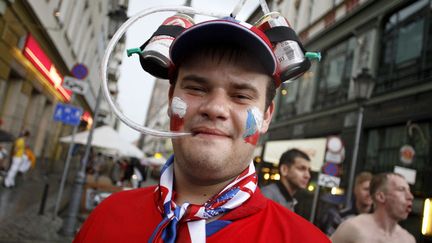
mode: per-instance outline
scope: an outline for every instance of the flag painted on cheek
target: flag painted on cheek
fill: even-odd
[[[170,123],[170,129],[173,131],[179,131],[183,128],[184,122],[184,117],[186,113],[187,108],[187,104],[181,98],[177,97],[173,97],[171,105],[171,109],[170,116],[171,116]]]
[[[252,107],[247,110],[246,128],[243,137],[246,143],[249,143],[255,146],[258,142],[260,134],[260,131],[262,124],[263,117],[261,113],[257,107]]]

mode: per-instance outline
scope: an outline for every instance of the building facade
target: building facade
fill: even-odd
[[[37,157],[52,158],[56,157],[59,136],[69,134],[73,131],[71,127],[52,120],[54,109],[57,103],[66,103],[83,108],[85,114],[81,119],[87,123],[92,122],[92,117],[95,110],[96,99],[100,88],[99,67],[107,44],[112,35],[112,30],[127,18],[126,14],[127,0],[94,1],[84,0],[73,1],[67,0],[27,1],[23,0],[0,0],[0,116],[3,121],[2,129],[9,131],[16,136],[24,130],[28,130],[32,133],[29,144],[34,151]],[[90,86],[85,94],[73,96],[70,91],[62,87],[64,77],[72,75],[71,70],[77,64],[84,64],[88,70],[88,74],[84,81]],[[124,48],[124,39],[117,47],[109,66],[110,89],[115,96],[117,90],[118,68],[121,62],[121,57],[118,53],[122,52]],[[115,121],[103,100],[101,107],[101,112],[106,118],[101,122],[111,124]],[[80,128],[85,129],[86,125]]]
[[[346,150],[345,159],[340,168],[341,187],[347,189],[355,145],[357,124],[360,106],[364,109],[355,172],[368,171],[375,173],[393,171],[397,168],[407,169],[410,173],[416,175],[411,187],[415,197],[413,211],[408,220],[402,223],[419,241],[426,240],[421,234],[421,222],[424,199],[432,196],[429,179],[432,175],[431,153],[432,109],[429,107],[432,101],[432,46],[430,42],[432,35],[432,2],[428,0],[409,1],[405,0],[386,1],[382,0],[286,0],[268,4],[285,16],[299,35],[307,50],[321,52],[322,56],[321,62],[313,64],[310,70],[301,78],[293,82],[283,84],[278,92],[277,107],[272,125],[262,142],[265,151],[265,144],[272,141],[337,136],[341,138]],[[375,84],[371,98],[359,102],[355,97],[355,80],[359,79],[362,70],[366,70]],[[258,9],[252,19],[256,19],[262,15]],[[268,173],[270,165],[264,168]]]
[[[150,102],[146,117],[145,126],[155,129],[163,131],[169,131],[168,101],[169,81],[164,79],[156,79],[153,88],[152,96]],[[160,138],[152,136],[148,136],[144,134],[141,134],[138,146],[143,149],[147,156],[152,156],[156,153],[161,153],[165,157],[169,156],[172,152],[172,147],[170,139]]]

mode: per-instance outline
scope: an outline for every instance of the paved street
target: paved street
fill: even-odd
[[[13,188],[0,187],[0,243],[17,242],[71,242],[72,238],[68,237],[64,237],[57,234],[62,224],[62,220],[58,217],[54,218],[53,215],[54,207],[59,187],[61,172],[52,173],[48,177],[43,175],[42,169],[38,168],[28,174],[17,176],[16,186]],[[48,196],[46,203],[44,215],[39,215],[40,205],[46,182],[49,184]],[[70,194],[70,185],[67,185],[60,211],[66,206],[67,199]],[[4,180],[2,175],[1,181]]]
[[[62,225],[62,220],[67,210],[68,202],[70,197],[73,178],[75,177],[77,168],[72,167],[70,171],[63,195],[63,199],[61,204],[59,213],[60,217],[53,217],[53,213],[61,179],[62,172],[60,168],[54,173],[50,173],[49,176],[44,176],[44,168],[37,168],[29,173],[24,175],[17,175],[16,186],[13,188],[6,188],[0,185],[0,243],[18,243],[67,242],[71,242],[74,237],[66,237],[57,233]],[[39,214],[43,192],[46,184],[49,184],[48,196],[43,216]],[[142,186],[155,185],[157,181],[148,176],[146,181],[142,183]],[[80,215],[78,223],[82,223],[86,215]],[[3,182],[4,174],[0,174],[0,181]]]

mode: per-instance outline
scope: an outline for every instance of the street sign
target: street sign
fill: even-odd
[[[415,151],[414,148],[410,145],[403,145],[400,149],[400,161],[405,164],[407,165],[412,164],[415,155]]]
[[[55,121],[59,121],[69,125],[75,126],[79,125],[83,111],[82,108],[64,104],[62,103],[57,103],[55,109],[53,118]]]
[[[72,90],[74,93],[81,94],[81,95],[86,93],[88,88],[88,83],[86,82],[70,76],[65,76],[62,86],[66,88],[67,89]]]
[[[334,153],[338,153],[343,149],[343,145],[342,141],[339,137],[335,136],[329,136],[327,140],[327,149],[332,152]]]
[[[397,173],[403,176],[409,184],[414,185],[416,181],[416,173],[417,171],[413,169],[397,166],[395,166],[393,172]]]
[[[72,75],[76,78],[81,80],[86,78],[88,74],[88,68],[83,64],[78,63],[74,65],[71,71]]]
[[[342,163],[345,157],[345,149],[341,139],[337,136],[331,136],[327,138],[327,150],[325,156],[325,161],[334,163],[338,164]]]
[[[335,187],[339,187],[340,182],[340,178],[320,173],[318,179],[318,185],[325,187],[329,187],[330,188]]]
[[[333,163],[340,164],[342,163],[344,158],[344,154],[342,153],[335,153],[328,150],[325,155],[325,161],[331,162]]]
[[[339,174],[339,168],[337,164],[329,162],[326,162],[323,166],[323,170],[324,174],[330,175],[333,176],[338,176]]]

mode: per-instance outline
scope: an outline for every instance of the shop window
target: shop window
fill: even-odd
[[[431,139],[432,123],[423,123],[421,124],[416,124],[416,129],[412,129],[410,134],[408,127],[404,125],[370,130],[367,134],[367,144],[366,157],[364,163],[363,170],[370,171],[373,173],[388,172],[393,171],[395,166],[405,167],[411,169],[416,170],[416,182],[411,189],[416,196],[432,195],[432,189],[428,184],[429,180],[432,176],[432,166],[429,161],[431,161]],[[411,145],[415,151],[415,155],[412,163],[408,164],[401,162],[400,154],[400,150],[403,145]]]
[[[380,64],[378,70],[378,82],[375,88],[375,93],[381,93],[411,85],[421,82],[425,82],[432,72],[432,59],[428,57],[432,52],[432,48],[427,44],[432,36],[431,20],[432,20],[430,4],[432,0],[421,0],[413,3],[393,13],[384,21],[383,30]]]

